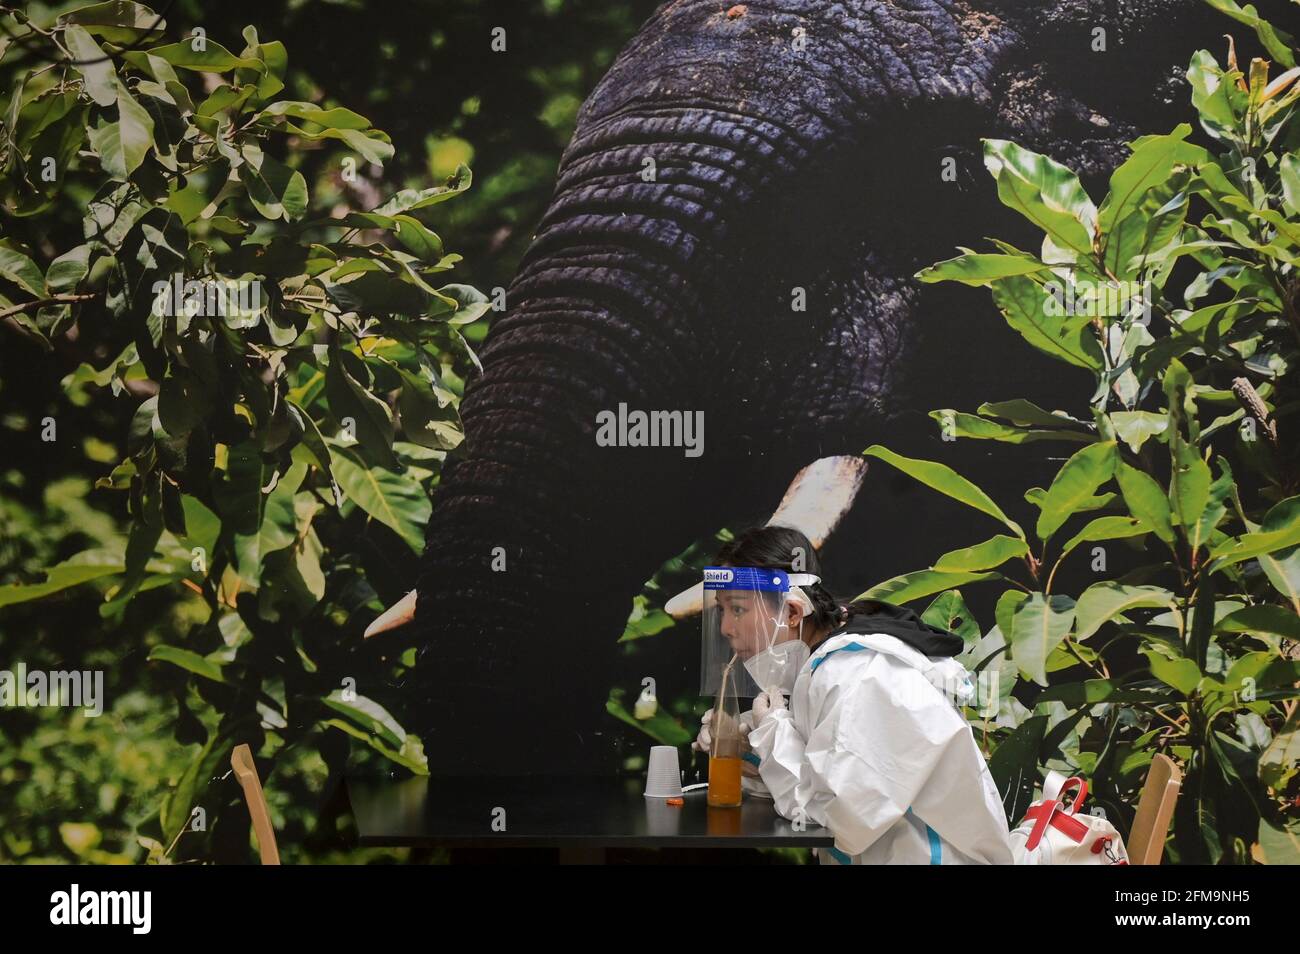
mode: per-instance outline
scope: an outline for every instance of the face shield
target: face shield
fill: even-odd
[[[808,648],[802,639],[803,620],[812,613],[812,603],[800,586],[820,581],[812,574],[788,574],[781,570],[748,567],[707,567],[704,572],[704,595],[702,625],[701,695],[716,698],[729,696],[749,699],[771,688],[791,692],[796,676],[808,657]]]

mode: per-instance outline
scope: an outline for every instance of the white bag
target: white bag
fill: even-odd
[[[1044,799],[1031,805],[1021,823],[1010,835],[1014,863],[1026,865],[1126,865],[1130,862],[1120,834],[1110,822],[1103,817],[1079,813],[1087,794],[1087,783],[1078,777],[1065,778],[1060,772],[1049,771],[1043,787]],[[1072,788],[1078,788],[1069,806],[1064,804],[1065,793]]]

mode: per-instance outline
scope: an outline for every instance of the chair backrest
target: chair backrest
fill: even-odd
[[[232,768],[243,791],[258,844],[262,865],[280,865],[280,858],[266,800],[249,746],[241,743],[233,749],[231,757]]]
[[[1176,764],[1167,756],[1157,753],[1152,762],[1139,800],[1127,847],[1131,865],[1159,865],[1162,860],[1167,833],[1181,785],[1181,773]]]

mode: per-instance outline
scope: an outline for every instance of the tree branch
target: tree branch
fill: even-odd
[[[61,304],[72,303],[90,300],[97,296],[93,293],[81,294],[57,295],[43,299],[38,299],[0,310],[0,320],[5,320],[12,316],[55,304]]]

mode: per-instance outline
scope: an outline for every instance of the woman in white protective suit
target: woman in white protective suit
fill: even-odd
[[[953,657],[963,650],[962,638],[924,623],[910,610],[871,600],[839,605],[821,584],[816,554],[807,538],[797,530],[771,526],[749,530],[719,551],[719,566],[784,571],[779,594],[717,591],[713,639],[744,664],[757,693],[751,710],[739,719],[748,739],[746,792],[758,795],[765,786],[781,816],[825,826],[836,839],[832,849],[819,849],[823,864],[1012,864],[1008,827],[999,793],[959,705],[974,698],[973,678]],[[709,749],[710,714],[706,714],[695,748]],[[796,556],[809,572],[795,572]]]

